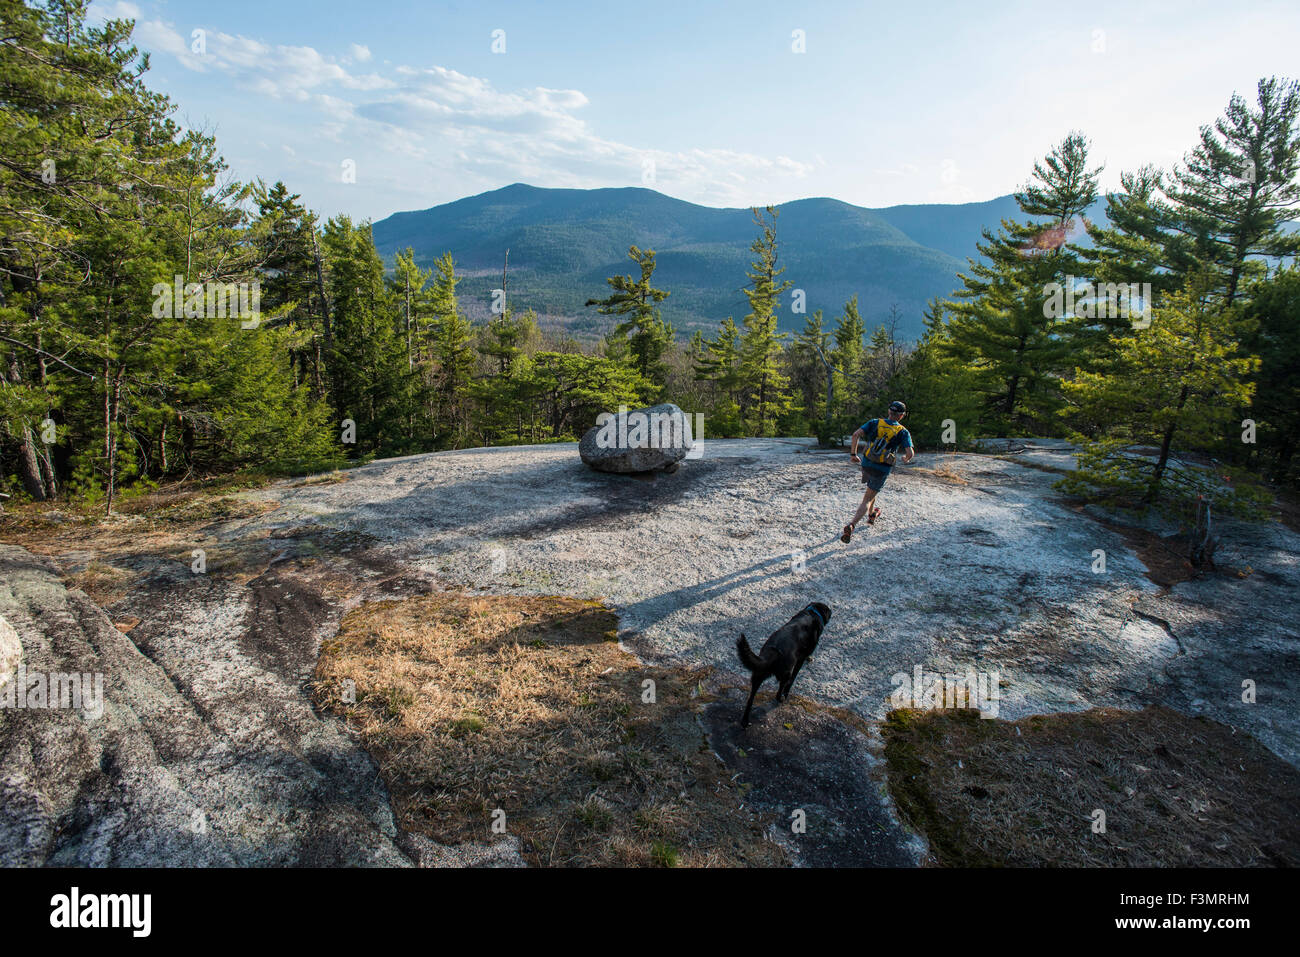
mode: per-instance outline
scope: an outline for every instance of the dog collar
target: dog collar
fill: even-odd
[[[813,605],[810,604],[805,610],[812,611],[818,618],[824,628],[826,623],[820,614]]]

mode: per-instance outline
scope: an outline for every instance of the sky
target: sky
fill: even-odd
[[[377,220],[399,210],[421,209],[519,182],[545,187],[647,187],[701,205],[736,208],[825,195],[861,206],[982,201],[1013,192],[1029,179],[1034,162],[1076,128],[1089,137],[1103,188],[1116,188],[1120,172],[1148,164],[1169,168],[1195,145],[1198,129],[1220,115],[1234,92],[1252,99],[1261,76],[1300,76],[1300,2],[1279,2],[889,2],[544,2],[358,0],[94,0],[91,16],[135,19],[135,43],[152,54],[148,84],[173,99],[179,124],[211,130],[236,179],[282,180],[316,212]]]

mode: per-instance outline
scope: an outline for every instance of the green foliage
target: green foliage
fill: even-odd
[[[964,287],[949,306],[952,316],[943,346],[950,355],[982,373],[975,381],[984,403],[982,424],[1002,434],[1033,431],[1036,424],[1048,423],[1060,403],[1058,383],[1075,349],[1072,333],[1081,323],[1077,317],[1056,315],[1047,307],[1050,284],[1064,284],[1078,271],[1078,258],[1062,239],[1075,218],[1095,200],[1098,170],[1087,170],[1087,142],[1078,134],[1071,134],[1034,168],[1034,181],[1015,198],[1025,215],[1049,218],[1017,222],[1004,219],[999,235],[985,230],[985,242],[978,247],[984,259],[972,262],[970,272],[961,276]]]
[[[673,338],[673,328],[662,321],[657,305],[669,296],[668,292],[654,288],[651,284],[656,265],[654,250],[642,250],[633,244],[627,256],[638,264],[640,271],[639,281],[629,276],[614,276],[606,280],[613,291],[605,300],[588,299],[586,307],[597,306],[600,314],[622,317],[611,333],[613,339],[625,338],[639,375],[653,384],[646,401],[653,401],[662,389],[667,372],[663,357]]]
[[[1062,486],[1075,494],[1085,494],[1090,486],[1109,498],[1131,498],[1134,504],[1155,505],[1166,499],[1178,501],[1208,493],[1225,504],[1234,500],[1235,492],[1216,492],[1195,476],[1196,469],[1171,460],[1176,440],[1189,433],[1202,442],[1224,434],[1231,426],[1236,409],[1249,401],[1254,387],[1249,378],[1258,367],[1258,358],[1240,355],[1230,310],[1195,287],[1171,295],[1155,314],[1150,327],[1113,341],[1117,357],[1107,375],[1079,370],[1076,379],[1065,384],[1070,416],[1092,435],[1078,470]],[[1136,453],[1137,448],[1149,448],[1149,454]]]
[[[1232,444],[1234,451],[1249,451],[1249,462],[1264,470],[1276,480],[1295,484],[1298,462],[1295,454],[1300,428],[1300,320],[1300,268],[1293,266],[1279,272],[1268,280],[1258,282],[1249,289],[1249,301],[1243,310],[1244,350],[1261,358],[1253,399],[1247,413],[1255,422],[1257,440],[1255,445]]]
[[[776,230],[777,210],[769,206],[763,214],[756,207],[751,211],[760,234],[749,247],[756,256],[748,273],[750,284],[743,290],[752,310],[745,316],[740,352],[741,417],[759,436],[774,434],[778,419],[790,411],[791,399],[788,393],[788,379],[781,370],[780,359],[784,335],[777,332],[777,312],[780,298],[793,284],[791,280],[778,281],[785,268],[777,266],[778,250]]]

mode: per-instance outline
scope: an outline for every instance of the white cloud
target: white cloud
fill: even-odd
[[[312,91],[320,87],[335,86],[353,90],[368,91],[393,86],[393,82],[375,73],[355,74],[348,71],[340,60],[326,56],[307,46],[271,45],[249,37],[217,31],[206,31],[203,52],[195,52],[190,42],[169,24],[158,19],[137,24],[136,37],[143,48],[173,55],[186,66],[198,72],[215,71],[225,75],[238,87],[272,98],[305,101],[309,99]]]
[[[748,205],[756,197],[798,195],[814,165],[784,156],[768,157],[718,148],[663,150],[602,138],[581,116],[590,99],[580,90],[538,86],[514,90],[498,90],[490,80],[440,66],[417,68],[401,65],[385,70],[389,75],[353,72],[348,65],[373,59],[369,48],[351,43],[348,56],[332,57],[307,46],[276,44],[208,29],[203,53],[192,52],[190,40],[169,24],[157,19],[136,24],[141,47],[175,57],[192,70],[221,77],[239,89],[280,102],[312,104],[324,115],[315,123],[308,119],[284,133],[301,149],[310,140],[358,159],[359,166],[384,178],[388,192],[415,195],[427,190],[431,171],[466,192],[522,180],[536,185],[580,187],[642,185],[710,204]],[[654,161],[654,181],[642,181],[646,161]],[[334,169],[332,157],[321,169]]]
[[[770,158],[723,149],[661,150],[613,141],[599,136],[578,114],[590,101],[581,91],[538,87],[516,91],[497,90],[490,81],[440,66],[408,73],[413,79],[356,107],[356,118],[384,128],[383,139],[402,134],[409,139],[403,152],[420,155],[433,166],[450,166],[484,188],[519,181],[545,186],[585,187],[640,184],[713,203],[747,204],[753,195],[788,194],[814,167],[785,156]],[[646,160],[654,162],[654,182],[642,183]]]

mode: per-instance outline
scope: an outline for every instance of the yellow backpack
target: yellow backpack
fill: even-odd
[[[876,437],[866,454],[867,461],[885,465],[893,465],[893,451],[892,444],[894,440],[904,429],[903,424],[885,419],[878,419],[876,425]]]

